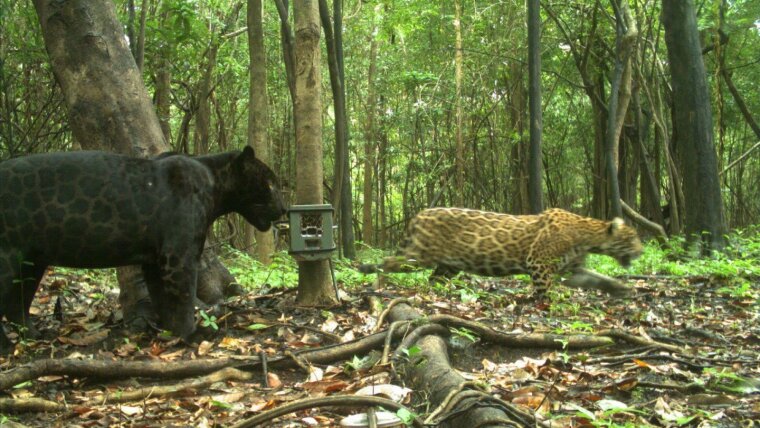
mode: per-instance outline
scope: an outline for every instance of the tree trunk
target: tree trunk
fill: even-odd
[[[340,218],[341,242],[343,250],[343,256],[349,259],[356,259],[355,237],[353,226],[353,199],[349,157],[349,150],[350,132],[345,93],[346,89],[343,44],[343,10],[342,6],[343,0],[333,0],[334,25],[336,56],[339,67],[339,75],[341,83],[341,92],[342,116],[344,139],[344,150],[342,174],[341,199],[345,202],[340,207]]]
[[[34,4],[39,18],[46,46],[56,78],[65,96],[72,132],[83,149],[92,150],[105,149],[134,156],[145,157],[156,155],[168,149],[156,115],[138,69],[130,51],[112,2],[91,2],[80,0],[59,3],[35,0]],[[124,267],[117,270],[120,288],[120,298],[125,320],[155,317],[139,267]],[[198,282],[198,295],[214,295],[216,291],[225,289],[228,283],[211,284]],[[225,271],[204,275],[208,278],[223,278]],[[208,264],[220,268],[221,264]]]
[[[510,91],[509,118],[512,134],[516,136],[516,141],[513,142],[510,157],[512,186],[505,189],[510,193],[504,198],[508,201],[512,201],[511,207],[504,211],[516,214],[530,214],[530,201],[528,193],[528,146],[525,140],[526,98],[526,92],[523,79],[524,73],[524,66],[516,61],[512,61],[509,72],[513,85]]]
[[[376,143],[375,114],[377,110],[376,101],[375,79],[378,45],[376,34],[377,30],[377,26],[375,23],[371,34],[369,58],[368,83],[367,96],[367,116],[365,128],[364,157],[363,194],[362,219],[362,236],[365,244],[371,245],[375,242],[372,211],[373,189],[373,174],[376,163],[375,159]]]
[[[456,156],[455,160],[456,166],[456,192],[454,192],[454,204],[460,207],[464,207],[464,191],[465,179],[464,152],[463,129],[462,85],[463,75],[463,53],[461,23],[461,0],[455,0],[455,17],[454,21],[455,35],[455,92],[456,114]]]
[[[248,138],[248,144],[254,148],[259,159],[268,164],[270,160],[270,151],[267,137],[268,117],[268,104],[266,70],[266,53],[264,44],[263,25],[263,12],[261,0],[247,0],[247,12],[250,86],[249,91]],[[274,251],[274,241],[272,232],[260,232],[250,225],[245,223],[246,248],[250,251],[253,237],[255,237],[256,245],[254,254],[259,261],[267,266],[271,261],[271,255]]]
[[[297,180],[296,199],[298,204],[321,204],[323,200],[323,169],[321,99],[321,75],[320,24],[317,0],[295,0],[294,5],[295,27],[295,104]],[[299,278],[297,303],[306,306],[314,306],[331,305],[337,303],[337,297],[332,285],[330,267],[327,260],[299,261]]]
[[[709,93],[701,50],[693,0],[663,0],[662,20],[664,27],[673,89],[674,117],[674,134],[677,136],[684,182],[685,212],[684,221],[685,231],[689,238],[697,237],[702,253],[706,254],[723,247],[726,228],[718,175],[718,166],[713,139],[712,116]]]
[[[620,137],[624,123],[631,92],[631,58],[633,46],[637,35],[637,29],[634,21],[631,16],[627,0],[611,0],[616,18],[616,52],[614,74],[611,86],[608,108],[608,120],[606,138],[606,167],[608,183],[608,192],[610,199],[610,211],[612,216],[622,218],[621,193],[618,178],[618,148]]]
[[[320,17],[327,47],[329,70],[335,115],[335,154],[333,196],[333,206],[338,215],[341,247],[346,258],[354,259],[356,255],[354,245],[351,185],[348,158],[348,123],[346,107],[342,50],[342,10],[340,6],[341,0],[334,1],[334,32],[331,23],[326,0],[319,0]]]
[[[529,166],[528,170],[529,176],[528,184],[530,208],[532,214],[543,212],[542,191],[542,180],[541,140],[542,126],[541,93],[540,20],[540,0],[528,0],[528,56],[529,78],[529,110],[530,122],[529,131],[530,137]]]

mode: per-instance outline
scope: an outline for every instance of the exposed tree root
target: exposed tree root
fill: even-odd
[[[614,345],[614,340],[603,335],[577,335],[533,334],[524,334],[516,335],[500,332],[480,323],[445,314],[429,316],[428,320],[433,323],[437,323],[449,327],[466,328],[479,336],[484,340],[494,344],[504,345],[512,347],[527,348],[570,349],[583,349]]]
[[[408,375],[407,379],[414,389],[425,391],[429,397],[428,402],[435,406],[444,405],[444,410],[440,411],[435,421],[438,427],[484,426],[484,421],[499,421],[508,420],[515,421],[523,426],[530,426],[533,422],[532,416],[502,401],[481,392],[475,395],[466,394],[462,397],[450,396],[452,391],[463,391],[461,385],[467,382],[463,377],[456,372],[449,364],[445,342],[438,336],[429,335],[424,337],[415,344],[422,350],[406,363],[400,364],[397,368],[398,372]]]
[[[649,339],[641,336],[637,336],[618,329],[610,329],[606,330],[603,330],[597,333],[597,336],[605,336],[622,340],[632,344],[655,347],[667,351],[680,354],[687,354],[686,349],[673,345],[667,344]]]
[[[445,342],[437,335],[418,336],[436,325],[439,329],[442,324],[463,326],[459,322],[464,320],[449,315],[434,315],[427,319],[432,323],[426,326],[417,328],[418,334],[411,333],[399,347],[396,357],[400,356],[400,349],[411,347],[414,343],[421,351],[408,360],[400,362],[396,368],[398,373],[405,376],[407,383],[427,396],[430,404],[438,407],[436,422],[438,427],[478,427],[514,424],[521,426],[529,426],[535,422],[532,416],[505,402],[480,391],[467,390],[463,387],[469,383],[450,366]],[[389,320],[405,319],[420,317],[415,309],[405,304],[399,304],[390,310]],[[492,330],[473,322],[467,325],[481,331]]]
[[[58,412],[66,410],[66,405],[60,403],[38,398],[31,397],[18,399],[4,398],[0,398],[0,413],[16,413],[39,412],[43,413],[50,412]]]
[[[118,379],[134,377],[141,377],[163,379],[172,379],[185,378],[203,375],[214,372],[223,368],[232,366],[240,363],[240,361],[231,359],[180,361],[175,362],[155,361],[119,361],[97,360],[49,359],[42,359],[20,366],[0,374],[0,391],[8,389],[18,384],[44,376],[59,375],[57,376],[85,377],[103,379]]]
[[[232,380],[235,381],[245,381],[250,380],[256,376],[252,373],[242,371],[231,367],[227,367],[208,375],[193,379],[189,381],[168,385],[162,385],[146,387],[131,391],[121,391],[108,394],[97,399],[104,404],[116,402],[118,403],[143,400],[149,398],[163,398],[181,395],[185,395],[192,391],[203,390],[207,388],[214,383]]]
[[[396,411],[402,409],[406,409],[406,407],[392,400],[374,396],[362,396],[334,395],[333,396],[304,399],[288,403],[240,422],[229,428],[246,428],[258,426],[262,426],[276,418],[293,412],[313,408],[332,406],[330,407],[360,407],[379,406]],[[412,423],[415,427],[424,428],[423,423],[416,417],[412,419]]]

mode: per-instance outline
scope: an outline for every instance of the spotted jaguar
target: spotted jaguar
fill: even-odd
[[[532,278],[535,296],[542,296],[552,285],[554,276],[561,273],[569,273],[573,276],[566,283],[572,287],[600,289],[614,295],[627,294],[631,289],[613,279],[584,268],[585,257],[590,253],[610,256],[626,267],[642,253],[642,244],[635,229],[627,225],[619,218],[607,221],[581,216],[555,207],[536,215],[513,215],[462,208],[432,208],[421,211],[410,221],[404,241],[395,256],[385,258],[380,265],[360,265],[359,270],[365,273],[380,271],[387,272],[401,272],[418,267],[435,269],[431,278],[450,277],[461,271],[486,276],[503,276],[515,274],[528,274]]]

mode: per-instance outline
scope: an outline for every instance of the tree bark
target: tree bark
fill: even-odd
[[[154,156],[168,149],[160,125],[116,14],[112,2],[91,2],[80,0],[58,3],[45,0],[35,0],[34,4],[41,26],[45,43],[56,79],[63,91],[73,134],[83,149],[92,150],[106,149],[121,153],[142,157]],[[145,283],[139,268],[131,266],[117,269],[120,288],[120,298],[125,320],[155,318]],[[226,288],[227,284],[198,282],[198,294],[202,295],[208,290],[208,296]],[[225,278],[224,271],[208,273],[207,278]],[[209,262],[217,268],[222,265]]]
[[[249,64],[250,83],[249,92],[248,137],[248,144],[254,148],[259,159],[268,164],[270,160],[270,153],[267,135],[268,121],[268,103],[266,65],[266,55],[263,30],[263,6],[261,0],[248,0],[247,7],[248,42],[250,63]],[[251,238],[255,237],[256,247],[253,253],[260,262],[267,265],[271,262],[271,255],[274,251],[274,241],[272,232],[258,232],[252,225],[245,223],[246,248],[250,250],[252,242]]]
[[[378,47],[378,43],[376,35],[377,31],[377,24],[375,23],[371,34],[369,60],[366,121],[365,129],[364,154],[363,196],[362,215],[362,237],[365,244],[371,245],[375,242],[372,210],[373,190],[373,173],[376,166],[376,143],[375,114],[377,109],[376,104],[376,92],[375,79]],[[372,17],[375,18],[373,13]]]
[[[684,184],[685,210],[684,222],[685,232],[691,240],[696,236],[702,253],[707,254],[724,246],[726,229],[718,173],[718,166],[713,137],[712,113],[700,43],[693,0],[663,0],[662,20],[664,27],[673,89],[674,131],[678,142]]]
[[[542,190],[542,180],[541,140],[542,126],[541,92],[540,21],[540,0],[528,0],[528,56],[529,78],[529,116],[530,124],[529,128],[530,142],[528,175],[529,173],[528,188],[531,213],[536,214],[543,211]]]
[[[635,22],[632,17],[626,0],[611,0],[612,6],[615,12],[616,20],[616,49],[615,66],[608,105],[608,119],[606,139],[606,166],[611,215],[615,217],[622,217],[622,213],[620,185],[618,179],[618,147],[631,93],[631,58],[633,46],[638,32]]]
[[[322,122],[321,75],[320,24],[317,0],[295,0],[294,5],[295,27],[295,105],[297,180],[296,199],[298,204],[321,204],[323,200],[323,179]],[[306,306],[314,306],[331,305],[337,303],[337,297],[332,285],[330,268],[327,260],[299,261],[299,278],[297,303]]]
[[[348,123],[345,94],[345,84],[342,53],[342,10],[340,6],[341,0],[334,0],[334,32],[326,0],[319,0],[320,17],[327,47],[329,71],[335,115],[335,154],[333,196],[333,206],[338,214],[340,244],[345,258],[354,259],[356,255],[354,245],[351,185],[348,157]]]
[[[463,66],[463,52],[461,22],[461,0],[455,0],[455,17],[454,21],[455,35],[455,88],[456,118],[456,156],[455,160],[456,168],[456,190],[453,197],[455,206],[464,207],[465,166],[464,155],[465,150],[463,138],[463,117],[462,94]]]

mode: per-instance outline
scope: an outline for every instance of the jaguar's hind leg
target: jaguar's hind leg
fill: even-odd
[[[459,269],[446,265],[440,264],[435,267],[435,268],[428,280],[431,285],[445,283],[451,279],[459,273]]]
[[[42,275],[45,269],[38,270],[35,266],[23,261],[20,252],[14,249],[0,249],[0,321],[4,317],[10,322],[22,327],[20,331],[28,337],[32,337],[38,333],[29,316],[29,307]],[[8,354],[13,348],[13,344],[0,328],[0,354]]]
[[[20,327],[20,332],[24,337],[32,339],[39,338],[41,334],[34,324],[30,312],[31,305],[45,271],[46,267],[29,262],[21,262],[18,270],[19,274],[14,278],[5,314],[8,321]]]

